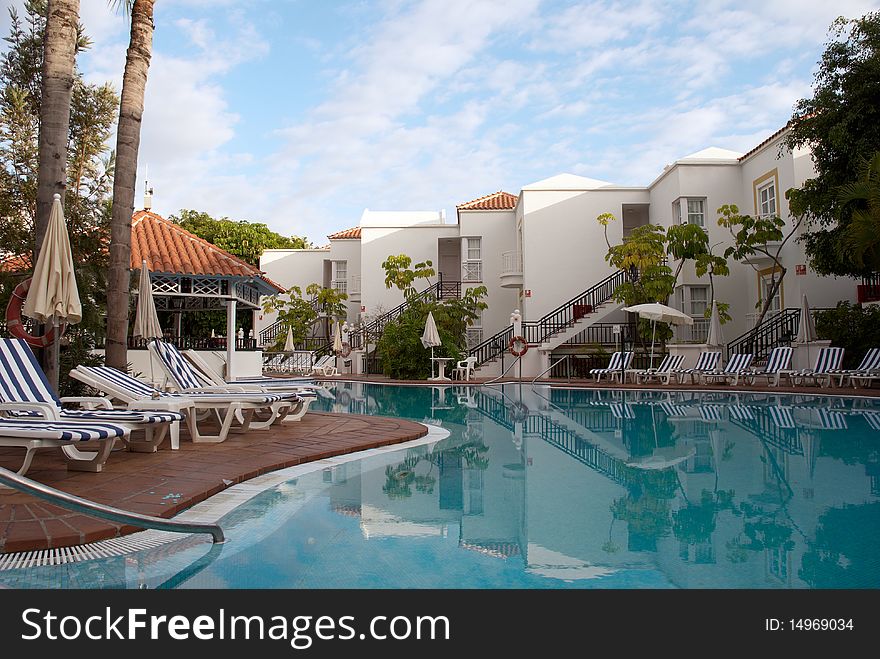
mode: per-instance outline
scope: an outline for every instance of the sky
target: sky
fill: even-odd
[[[304,236],[321,246],[329,233],[357,225],[363,210],[444,210],[454,219],[456,205],[502,189],[517,194],[524,185],[565,172],[632,186],[647,186],[668,163],[710,145],[745,152],[785,124],[797,99],[810,96],[813,77],[835,16],[858,17],[877,7],[876,0],[706,0],[700,1],[418,0],[156,0],[153,57],[148,78],[139,157],[136,209],[141,207],[145,179],[153,189],[153,210],[165,217],[186,208],[235,219],[263,222],[282,234]],[[121,84],[129,26],[126,17],[110,8],[107,0],[81,0],[80,19],[94,46],[78,57],[78,66],[88,82]],[[9,35],[9,11],[0,14],[0,36]]]

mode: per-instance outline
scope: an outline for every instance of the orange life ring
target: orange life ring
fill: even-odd
[[[6,309],[6,322],[8,332],[13,336],[24,340],[28,345],[38,348],[44,348],[54,343],[56,328],[50,324],[46,324],[47,332],[41,336],[34,336],[27,333],[22,322],[22,308],[28,293],[33,278],[28,278],[18,284],[13,291]],[[59,325],[59,335],[63,334],[65,326]]]
[[[509,343],[509,352],[516,357],[520,357],[527,353],[528,349],[528,344],[525,338],[521,336],[514,336]]]
[[[351,346],[349,342],[345,341],[346,342],[342,342],[342,349],[340,352],[341,357],[346,358],[350,355],[352,350]]]

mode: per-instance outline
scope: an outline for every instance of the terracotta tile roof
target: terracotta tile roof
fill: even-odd
[[[8,256],[0,257],[0,272],[7,272],[11,273],[26,272],[31,270],[31,256],[20,256],[10,255]]]
[[[268,280],[261,271],[242,260],[162,217],[149,211],[137,211],[133,216],[132,227],[131,269],[140,269],[142,260],[146,259],[151,272],[198,275],[212,275],[240,277],[260,277],[281,291],[285,288]]]
[[[503,191],[499,191],[456,206],[457,210],[510,210],[516,207],[518,200],[517,196]]]
[[[361,227],[358,226],[337,232],[328,236],[328,238],[332,240],[345,239],[361,239]]]
[[[743,161],[768,144],[777,138],[789,128],[791,122],[789,122],[753,148],[738,158],[741,163]]]

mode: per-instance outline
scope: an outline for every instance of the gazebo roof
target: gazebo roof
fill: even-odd
[[[273,294],[285,289],[270,280],[258,269],[235,256],[199,237],[176,224],[150,211],[142,210],[133,214],[132,233],[131,268],[137,271],[145,258],[149,270],[153,273],[254,280],[262,294]]]

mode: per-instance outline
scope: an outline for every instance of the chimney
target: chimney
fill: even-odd
[[[149,187],[148,182],[149,181],[145,181],[145,189],[143,203],[143,207],[145,211],[150,211],[152,206],[152,200],[153,188]]]

